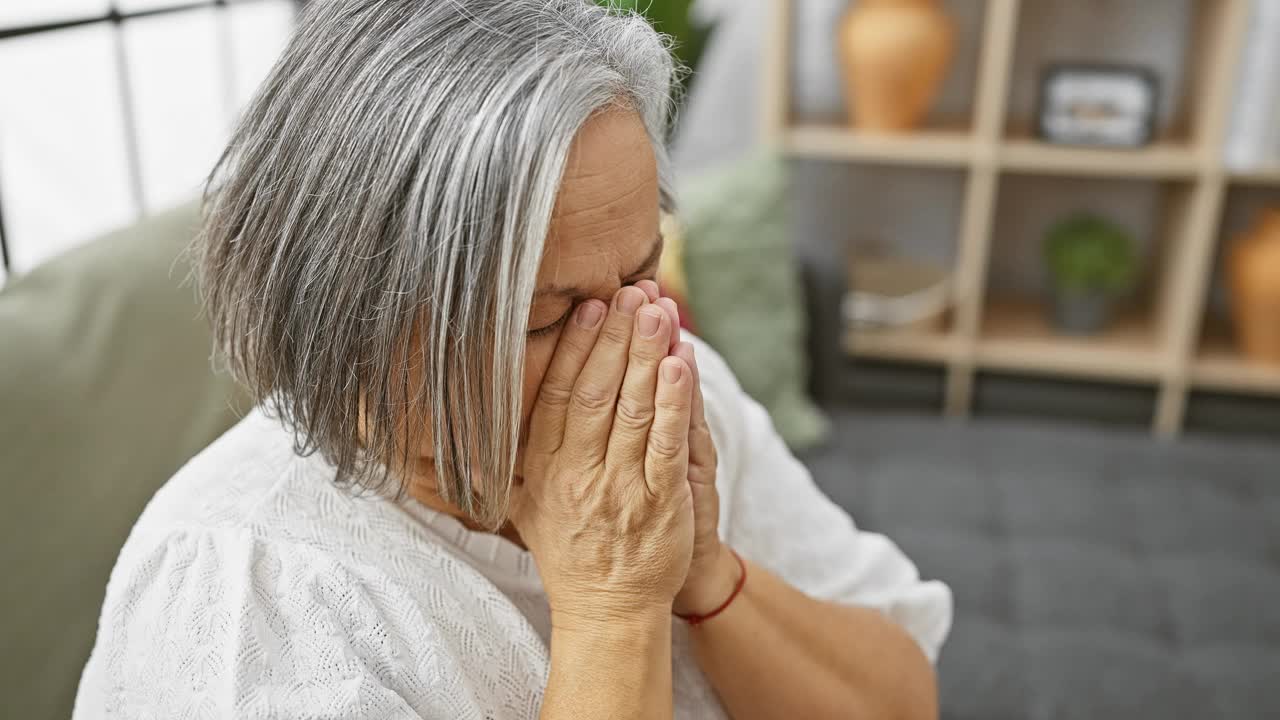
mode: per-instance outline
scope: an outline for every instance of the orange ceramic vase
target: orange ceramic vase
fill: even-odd
[[[839,26],[837,42],[844,71],[846,101],[849,105],[851,122],[858,129],[877,132],[899,132],[918,127],[936,99],[952,59],[955,33],[952,23],[936,0],[857,0]]]
[[[1251,229],[1238,238],[1231,250],[1228,261],[1233,313],[1237,337],[1244,354],[1251,359],[1260,362],[1280,364],[1280,209],[1271,209],[1262,214]]]

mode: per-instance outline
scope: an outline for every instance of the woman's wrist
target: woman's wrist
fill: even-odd
[[[567,617],[552,615],[551,649],[553,665],[563,671],[572,670],[594,676],[608,677],[618,672],[635,673],[641,668],[649,666],[655,657],[669,657],[672,619],[668,608],[640,609],[632,616],[586,617],[576,614]]]
[[[669,631],[671,607],[669,603],[652,602],[632,603],[619,603],[611,598],[600,598],[594,601],[588,600],[572,604],[553,605],[551,609],[551,622],[553,635],[575,643],[605,645],[613,643],[625,648],[628,644],[648,637],[656,632]]]
[[[720,543],[708,562],[701,567],[691,568],[690,575],[685,586],[677,596],[672,609],[677,615],[698,616],[712,612],[732,596],[742,573],[742,568],[734,554],[726,545]]]
[[[620,718],[671,718],[671,627],[670,604],[653,606],[634,606],[630,614],[573,612],[552,612],[551,670],[541,716],[545,718],[615,717]]]

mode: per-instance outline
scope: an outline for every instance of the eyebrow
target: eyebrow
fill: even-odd
[[[664,238],[660,231],[655,238],[651,251],[638,268],[624,278],[624,285],[630,281],[655,269],[661,257],[664,247]],[[591,293],[580,286],[567,286],[553,285],[541,289],[535,292],[534,297],[539,298],[552,296],[571,297],[585,297]]]

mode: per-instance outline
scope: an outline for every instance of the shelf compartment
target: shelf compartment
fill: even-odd
[[[1191,178],[1197,175],[1200,165],[1198,156],[1191,147],[1183,143],[1167,141],[1158,141],[1147,147],[1131,149],[1105,149],[1058,145],[1026,137],[1015,137],[1004,141],[998,150],[998,161],[1001,167],[1009,171],[1042,174],[1128,178],[1173,179]]]
[[[1191,377],[1193,385],[1203,389],[1227,392],[1266,394],[1280,396],[1280,365],[1255,362],[1243,356],[1232,341],[1229,331],[1225,323],[1212,322],[1206,330],[1192,368]]]
[[[1280,366],[1249,361],[1239,350],[1232,331],[1230,316],[1231,295],[1227,277],[1227,267],[1231,246],[1253,226],[1264,209],[1280,207],[1280,175],[1276,186],[1267,186],[1256,183],[1234,184],[1228,188],[1217,230],[1216,255],[1203,317],[1203,325],[1196,356],[1191,359],[1190,378],[1192,385],[1201,390],[1239,394],[1280,395]]]
[[[845,332],[844,347],[849,355],[860,358],[930,364],[947,364],[956,357],[958,346],[952,333],[940,331],[936,332],[906,330],[902,331],[860,331],[851,329]]]
[[[1164,367],[1153,320],[1149,313],[1137,310],[1122,313],[1109,329],[1095,336],[1079,337],[1061,334],[1051,327],[1046,317],[1046,310],[1040,302],[1023,298],[1002,297],[989,300],[984,312],[982,330],[976,346],[975,359],[979,367],[1028,373],[1111,380],[1155,382],[1161,378]]]
[[[844,127],[829,125],[802,125],[789,128],[784,135],[785,150],[792,155],[811,158],[854,160],[891,165],[910,165],[932,167],[963,167],[969,164],[974,154],[975,145],[970,134],[963,130],[944,129],[924,130],[898,134],[877,134],[855,131]]]
[[[1280,166],[1273,166],[1244,171],[1230,171],[1228,176],[1231,182],[1237,185],[1280,188]]]
[[[1213,96],[1212,73],[1202,73],[1218,55],[1217,50],[1231,40],[1222,31],[1226,8],[1236,0],[1163,0],[1159,2],[1080,2],[1076,0],[1038,0],[1022,3],[1017,22],[1015,46],[1009,69],[1010,78],[1005,117],[1008,125],[1024,128],[1032,126],[1040,111],[1044,67],[1051,64],[1071,64],[1071,60],[1093,65],[1139,66],[1155,72],[1159,82],[1155,123],[1156,135],[1194,145],[1196,139],[1204,137],[1203,102]],[[1117,170],[1122,166],[1104,161],[1080,170]],[[1169,172],[1162,160],[1153,159],[1151,167]]]

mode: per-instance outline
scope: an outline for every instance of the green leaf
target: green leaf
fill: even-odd
[[[1087,214],[1081,214],[1066,218],[1053,226],[1047,233],[1045,244],[1046,260],[1059,288],[1121,293],[1133,286],[1138,274],[1138,260],[1133,239],[1125,229],[1098,216]]]

